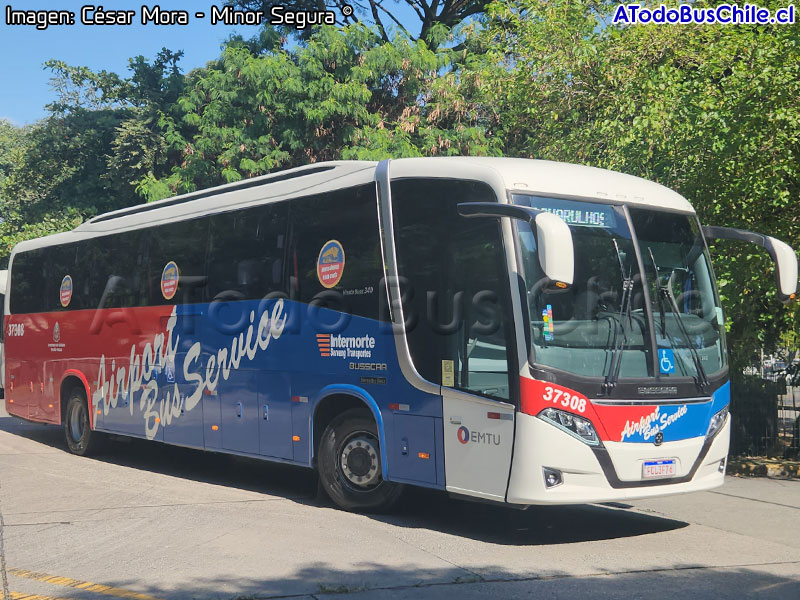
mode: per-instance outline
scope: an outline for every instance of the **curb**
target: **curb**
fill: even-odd
[[[749,457],[741,458],[730,458],[727,467],[727,475],[746,477],[761,477],[789,479],[800,479],[800,461],[795,461],[775,459],[769,459]]]

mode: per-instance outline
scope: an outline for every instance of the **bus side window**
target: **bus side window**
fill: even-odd
[[[45,303],[44,292],[44,280],[43,275],[45,263],[43,250],[32,250],[25,252],[21,252],[16,254],[11,265],[11,296],[10,313],[17,314],[44,312]]]
[[[206,272],[206,253],[209,224],[209,218],[200,218],[175,222],[150,229],[145,235],[148,242],[148,256],[144,271],[146,283],[146,294],[149,305],[186,304],[204,302],[207,281]],[[178,287],[173,297],[165,298],[161,289],[162,274],[169,263],[174,263],[178,267],[179,277]]]
[[[244,300],[261,299],[271,294],[285,292],[282,282],[286,232],[286,225],[288,209],[286,203],[276,203],[240,211],[213,215],[210,220],[209,264],[208,269],[208,291],[210,299]]]
[[[59,312],[81,308],[81,300],[73,294],[67,307],[62,306],[60,296],[62,282],[66,276],[70,276],[74,285],[77,279],[76,264],[76,257],[79,244],[74,243],[42,249],[46,257],[43,274],[44,280],[43,285],[45,308],[47,312]]]
[[[131,231],[112,236],[94,238],[86,242],[84,259],[87,264],[89,283],[89,293],[85,300],[88,307],[95,308],[118,308],[147,306],[147,283],[144,276],[147,253],[146,235],[144,231]]]
[[[494,192],[485,184],[462,181],[410,179],[393,182],[392,192],[399,274],[406,301],[404,305],[409,346],[415,366],[421,375],[432,382],[503,400],[510,399],[509,359],[508,350],[513,340],[511,310],[503,248],[498,221],[494,219],[468,219],[458,215],[456,206],[461,202],[477,201],[496,202]],[[442,374],[452,366],[452,381],[446,380]]]
[[[378,228],[377,203],[374,183],[362,186],[290,201],[291,225],[288,271],[291,298],[307,304],[312,302],[320,307],[377,320],[385,319],[385,285],[381,284],[383,276],[383,267]],[[330,287],[325,287],[319,279],[318,266],[324,248],[333,249],[337,257],[343,252],[341,278]]]

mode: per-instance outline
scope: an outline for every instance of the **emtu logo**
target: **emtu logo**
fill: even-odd
[[[323,357],[330,357],[331,339],[331,334],[316,334],[320,355]]]
[[[469,443],[470,437],[470,432],[465,426],[461,426],[457,432],[457,436],[460,443],[465,444]]]

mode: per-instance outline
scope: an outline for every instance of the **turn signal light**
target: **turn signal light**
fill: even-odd
[[[430,454],[426,452],[420,452],[419,451],[418,456],[420,459],[428,460],[430,458]]]
[[[292,441],[295,442],[299,442],[301,439],[301,437],[297,435],[293,435],[292,437]]]
[[[218,431],[219,427],[216,425],[212,425],[212,428],[211,426],[212,431]]]

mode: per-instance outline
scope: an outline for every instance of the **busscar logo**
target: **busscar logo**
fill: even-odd
[[[349,362],[349,370],[368,371],[385,371],[388,369],[388,365],[385,363],[367,363]]]
[[[344,336],[337,334],[317,334],[316,337],[319,351],[321,357],[335,357],[349,359],[371,359],[376,345],[376,340],[373,336],[365,335],[356,337],[350,336]]]

